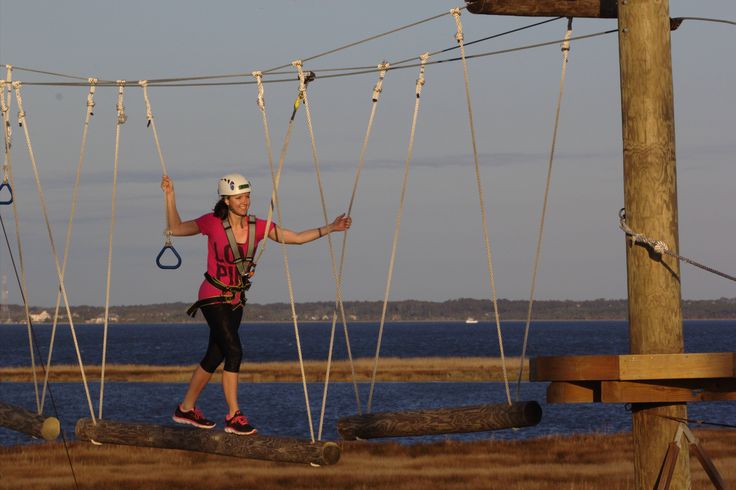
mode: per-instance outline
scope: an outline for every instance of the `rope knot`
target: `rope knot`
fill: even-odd
[[[656,241],[653,247],[654,251],[661,255],[666,253],[669,252],[669,248],[665,242],[663,241]]]
[[[378,102],[379,96],[382,91],[382,84],[386,73],[390,65],[388,62],[385,61],[377,65],[378,69],[380,70],[379,74],[379,78],[374,88],[372,98],[373,102]]]
[[[118,125],[122,125],[127,121],[127,117],[123,103],[123,99],[124,89],[126,84],[126,80],[117,80],[118,90],[118,98],[116,106],[117,114],[117,121]]]
[[[262,79],[263,75],[261,71],[253,71],[252,76],[256,79],[258,87],[257,103],[261,111],[265,111],[264,89]]]
[[[459,8],[454,8],[449,11],[453,16],[456,23],[457,30],[455,38],[458,43],[462,43],[464,39],[462,24],[460,18],[461,13]]]
[[[426,62],[430,55],[427,51],[420,56],[420,72],[419,77],[416,82],[416,97],[419,98],[421,94],[422,88],[425,83],[424,73],[425,67]]]

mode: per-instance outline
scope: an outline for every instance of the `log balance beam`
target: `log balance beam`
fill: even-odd
[[[432,435],[489,431],[502,429],[532,426],[540,422],[542,415],[542,408],[535,400],[508,404],[482,405],[397,412],[372,413],[341,418],[337,424],[338,431],[345,440]]]
[[[236,457],[281,462],[320,465],[331,465],[338,462],[342,448],[335,442],[318,441],[314,442],[294,438],[276,437],[257,435],[242,436],[218,431],[179,427],[170,427],[150,424],[117,422],[108,420],[98,420],[96,424],[89,418],[79,419],[76,425],[76,436],[81,439],[102,443],[194,451]]]
[[[60,425],[59,420],[55,417],[48,417],[34,413],[16,406],[0,402],[0,426],[38,438],[42,438],[48,441],[53,441],[60,435]]]

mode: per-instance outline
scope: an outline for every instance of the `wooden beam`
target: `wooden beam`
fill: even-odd
[[[341,448],[334,442],[318,441],[314,443],[299,439],[256,435],[244,436],[232,434],[217,430],[208,430],[180,427],[170,427],[150,424],[117,422],[106,420],[98,420],[96,424],[90,419],[79,419],[76,425],[76,434],[78,438],[102,443],[194,451],[244,458],[281,462],[326,465],[336,464],[340,458]]]
[[[631,354],[615,356],[607,355],[596,356],[592,355],[580,356],[546,356],[530,359],[530,379],[534,381],[641,380],[665,380],[717,378],[729,378],[736,377],[736,353],[730,352],[713,353],[636,354]]]
[[[586,355],[582,356],[540,356],[530,360],[530,381],[577,381],[611,379],[618,379],[619,373],[619,356],[613,355]]]
[[[614,0],[466,0],[467,8],[469,12],[477,14],[522,16],[567,17],[612,18],[617,18],[618,2]]]
[[[666,380],[638,381],[602,381],[600,388],[601,401],[605,403],[690,402],[725,400],[736,400],[736,379],[731,378],[722,380]]]
[[[347,440],[393,437],[402,437],[456,433],[478,432],[531,426],[539,423],[542,415],[542,408],[535,400],[508,404],[483,405],[398,412],[373,413],[340,418],[337,425],[338,431],[343,438]]]
[[[729,352],[721,353],[689,353],[622,355],[619,362],[619,380],[683,379],[694,378],[724,378],[736,376],[735,365],[736,354]]]
[[[37,414],[16,406],[0,402],[0,426],[38,438],[42,438],[49,441],[55,440],[58,436],[60,432],[60,425],[59,420],[55,417],[49,417]]]
[[[576,381],[572,382],[562,381],[556,381],[550,383],[547,388],[547,403],[592,403],[601,401],[600,381]]]

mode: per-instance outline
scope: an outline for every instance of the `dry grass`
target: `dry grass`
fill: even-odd
[[[212,490],[223,488],[296,489],[432,489],[436,488],[491,489],[589,489],[604,488],[611,490],[633,488],[631,433],[611,435],[587,435],[518,441],[449,442],[406,446],[393,443],[344,443],[341,461],[335,466],[319,468],[239,459],[173,450],[164,450],[107,445],[97,446],[77,442],[70,446],[69,453],[80,488],[188,489],[205,488]],[[30,488],[61,489],[74,488],[69,461],[62,444],[47,444],[0,448],[0,489]],[[727,482],[736,482],[736,431],[718,430],[704,430],[695,432]],[[693,489],[712,488],[696,458],[691,456]]]
[[[503,380],[502,362],[499,358],[483,357],[439,358],[382,358],[378,364],[377,380],[385,382],[419,382],[424,381],[479,382]],[[195,366],[107,365],[105,375],[106,381],[149,382],[188,382]],[[246,363],[241,364],[240,380],[244,382],[287,382],[302,381],[298,362],[284,362]],[[50,382],[80,381],[80,375],[78,365],[54,365],[50,372]],[[32,382],[32,371],[30,367],[0,368],[0,379],[6,382]],[[324,380],[327,362],[321,361],[305,361],[305,370],[308,382],[320,382]],[[330,381],[351,381],[352,377],[349,361],[341,360],[332,363]],[[357,382],[370,381],[374,360],[369,358],[354,359]],[[518,372],[519,358],[506,358],[509,377]],[[91,380],[100,379],[100,366],[85,366],[86,375]],[[37,366],[37,376],[43,380],[42,369]],[[528,359],[525,363],[525,374],[528,374]]]

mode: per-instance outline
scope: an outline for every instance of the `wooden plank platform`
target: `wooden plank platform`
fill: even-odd
[[[552,403],[652,403],[691,402],[721,400],[736,400],[736,352],[717,353],[645,354],[637,355],[567,356],[539,357],[530,361],[530,380],[535,381],[551,381],[547,391],[547,402]]]
[[[727,378],[736,376],[736,353],[727,352],[721,353],[644,354],[636,355],[624,355],[544,356],[535,358],[530,361],[530,380],[535,381],[576,381],[599,380],[640,380],[673,379]]]
[[[98,420],[96,424],[89,418],[77,420],[76,429],[77,438],[103,443],[195,451],[237,457],[282,462],[321,465],[330,465],[338,463],[342,449],[336,442],[322,441],[313,442],[306,440],[291,438],[256,435],[244,436],[227,433],[221,430],[207,430],[183,427],[172,427],[149,424],[116,422],[108,420]]]

